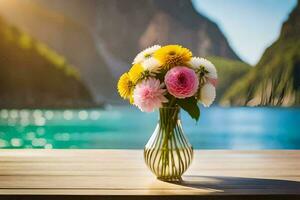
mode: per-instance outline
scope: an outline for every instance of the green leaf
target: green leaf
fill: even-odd
[[[177,101],[176,101],[179,106],[188,113],[191,117],[197,121],[199,120],[200,114],[200,110],[197,104],[197,99],[194,97],[188,97],[190,98],[182,99],[177,99]]]

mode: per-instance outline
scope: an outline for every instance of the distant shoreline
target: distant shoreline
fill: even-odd
[[[27,109],[31,110],[32,109],[49,110],[48,109],[54,110],[69,109],[75,110],[86,109],[105,109],[105,104],[96,104],[94,105],[90,105],[74,106],[75,105],[70,106],[66,105],[62,106],[25,106],[27,107],[21,106],[14,106],[0,107],[0,110],[7,109],[16,109],[20,110],[25,109],[25,110]]]

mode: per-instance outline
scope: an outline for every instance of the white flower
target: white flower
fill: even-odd
[[[205,76],[210,78],[217,79],[217,72],[215,66],[209,61],[203,58],[196,57],[192,57],[192,58],[189,62],[189,64],[192,68],[197,69],[201,68],[199,67],[204,67],[204,69],[208,72]]]
[[[158,73],[161,67],[161,66],[160,62],[156,59],[152,57],[150,58],[149,58],[143,61],[142,63],[142,67],[143,67],[145,71],[149,71],[151,73]]]
[[[147,48],[139,53],[135,58],[132,64],[134,64],[141,63],[149,58],[151,58],[154,52],[160,48],[162,47],[159,45],[155,45],[153,46],[152,46],[148,48]]]
[[[216,91],[215,87],[211,84],[210,83],[206,83],[201,89],[200,94],[200,100],[202,104],[206,107],[208,107],[212,104],[215,99],[216,95]]]

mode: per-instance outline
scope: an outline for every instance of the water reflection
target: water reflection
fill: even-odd
[[[30,114],[31,113],[27,110],[21,110],[20,113],[20,117],[23,119],[28,119]]]
[[[69,110],[67,110],[63,112],[63,116],[65,120],[71,120],[73,117],[73,112]]]
[[[26,138],[24,139],[29,140],[33,140],[35,137],[35,133],[33,132],[29,132],[26,134]]]
[[[8,118],[8,111],[5,109],[4,109],[0,111],[0,114],[1,118],[5,119]]]
[[[35,147],[43,147],[47,144],[47,140],[44,138],[34,138],[32,141],[32,146]]]
[[[54,112],[52,111],[45,111],[45,117],[47,120],[51,120],[54,116]]]
[[[81,111],[79,111],[78,116],[80,120],[86,120],[88,117],[88,112],[83,110]]]
[[[98,120],[100,117],[100,112],[98,111],[92,111],[90,114],[90,119],[94,120]]]
[[[41,117],[35,117],[34,122],[35,125],[38,126],[44,126],[46,122],[45,118],[44,118],[40,116]]]
[[[0,148],[4,148],[9,146],[8,142],[2,139],[0,139]]]
[[[58,133],[54,135],[54,139],[57,141],[69,141],[70,139],[70,134],[68,133]]]
[[[37,135],[41,136],[45,134],[45,128],[40,127],[36,129],[38,130],[36,131],[37,133]]]
[[[11,110],[9,113],[9,115],[11,119],[15,119],[18,118],[18,111],[16,110]]]
[[[12,138],[10,142],[13,148],[14,147],[21,147],[23,142],[21,138]]]
[[[112,108],[108,110],[41,110],[29,110],[25,109],[21,110],[10,110],[4,109],[0,111],[0,148],[45,148],[49,149],[54,148],[142,148],[152,133],[156,123],[157,119],[156,113],[146,114],[132,108]],[[190,119],[186,113],[182,112],[182,117],[184,129],[190,141],[195,148],[210,149],[300,149],[300,136],[298,128],[300,119],[300,109],[237,108],[216,108],[202,109],[200,122],[196,123]]]

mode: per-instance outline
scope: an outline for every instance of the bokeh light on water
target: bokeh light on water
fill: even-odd
[[[157,119],[157,113],[145,114],[136,109],[127,107],[114,107],[104,110],[99,109],[59,110],[32,110],[24,109],[20,110],[12,109],[13,110],[3,109],[0,112],[0,148],[109,148],[138,149],[142,148],[152,133],[155,127]],[[300,135],[299,131],[300,113],[300,109],[292,108],[287,109],[257,108],[225,108],[213,107],[206,109],[202,109],[200,121],[196,124],[185,112],[181,112],[184,129],[187,136],[195,148],[206,149],[300,149]]]

